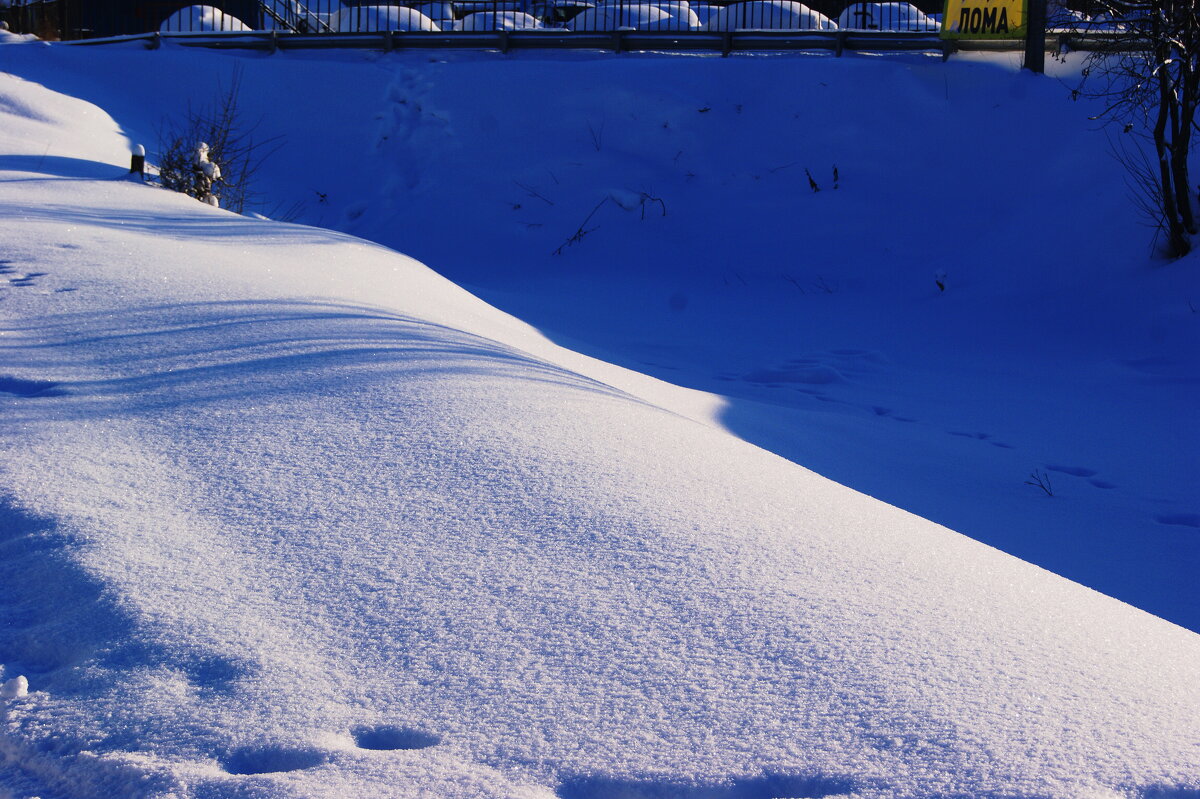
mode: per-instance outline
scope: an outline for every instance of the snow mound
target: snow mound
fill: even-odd
[[[223,32],[246,31],[252,29],[240,20],[215,7],[204,5],[192,5],[174,12],[164,20],[159,29],[162,32]]]
[[[0,651],[5,673],[28,676],[28,695],[8,701],[0,716],[0,779],[11,793],[82,797],[663,797],[1187,796],[1200,789],[1199,636],[840,485],[739,440],[711,421],[716,401],[562,349],[406,256],[339,233],[236,216],[114,175],[104,160],[68,173],[69,163],[33,160],[49,128],[62,159],[129,150],[112,118],[33,83],[0,77],[0,234],[7,262],[34,276],[0,300],[5,385],[54,388],[0,392]]]

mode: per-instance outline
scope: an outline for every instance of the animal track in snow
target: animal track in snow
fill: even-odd
[[[789,359],[778,366],[758,368],[743,374],[741,378],[747,382],[769,385],[774,387],[787,384],[818,385],[846,382],[847,377],[876,371],[888,361],[881,355],[872,351],[853,349],[837,349],[808,356]]]
[[[1182,514],[1163,514],[1155,515],[1155,520],[1161,524],[1172,526],[1182,526],[1200,529],[1200,514],[1190,513]]]
[[[1014,446],[1005,442],[994,440],[992,434],[980,432],[948,431],[950,435],[954,436],[982,441],[998,448],[1009,449],[1014,449]]]
[[[918,421],[910,417],[895,415],[893,409],[885,406],[870,406],[870,409],[875,416],[887,418],[891,419],[895,421],[910,423]]]
[[[767,368],[759,369],[746,373],[743,377],[748,382],[763,384],[776,387],[784,383],[795,383],[815,385],[820,385],[844,381],[843,375],[835,369],[829,366],[821,364],[803,365],[790,365],[778,368]]]
[[[13,287],[26,287],[33,286],[37,278],[44,276],[47,273],[39,272],[33,272],[31,273],[26,273],[8,279],[8,284]]]
[[[383,725],[385,726],[362,726],[354,728],[351,732],[356,744],[362,749],[388,751],[393,750],[412,750],[428,748],[440,744],[440,737],[410,728],[399,726]]]
[[[10,264],[14,263],[10,260],[0,260],[0,277],[4,277],[9,287],[26,287],[33,286],[37,278],[44,276],[47,273],[41,272],[20,273]]]
[[[1077,477],[1088,478],[1094,477],[1098,473],[1096,470],[1075,466],[1051,465],[1047,464],[1045,468],[1049,471],[1055,472]]]

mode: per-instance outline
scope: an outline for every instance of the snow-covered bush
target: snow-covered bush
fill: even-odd
[[[939,24],[908,2],[859,2],[848,6],[838,17],[837,24],[840,29],[865,30],[929,32],[939,30]]]
[[[441,31],[440,27],[431,19],[415,9],[395,6],[359,6],[343,8],[331,18],[331,25],[336,32],[420,31]]]
[[[444,30],[451,29],[457,17],[453,3],[446,0],[437,0],[433,2],[425,2],[416,6],[416,10],[427,17]]]
[[[600,5],[582,12],[567,23],[569,29],[577,31],[609,31],[624,28],[643,30],[686,30],[698,28],[700,24],[694,13],[677,3],[670,7],[658,4],[642,3],[631,4],[614,3]]]
[[[246,31],[251,29],[240,20],[215,7],[204,5],[192,5],[175,12],[165,19],[158,29],[162,32],[207,32],[230,31]]]
[[[263,0],[260,4],[260,17],[259,30],[275,30],[304,33],[314,33],[329,30],[320,17],[306,5],[294,0]],[[325,10],[324,3],[320,9]]]
[[[512,11],[493,12],[489,11],[482,11],[469,14],[455,24],[454,29],[461,31],[518,30],[525,29],[540,29],[545,27],[540,21],[527,13]]]
[[[716,15],[721,7],[708,3],[694,2],[689,4],[692,11],[696,16],[699,22],[702,27],[708,23],[710,19]]]
[[[789,0],[749,0],[745,2],[737,2],[723,8],[709,20],[705,27],[711,31],[728,31],[748,29],[834,30],[838,25],[824,15],[800,3]]]

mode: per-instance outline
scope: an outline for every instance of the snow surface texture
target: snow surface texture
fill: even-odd
[[[0,73],[0,228],[6,285],[0,304],[0,659],[5,686],[0,783],[12,796],[71,797],[663,797],[741,799],[776,796],[1194,797],[1200,789],[1200,636],[835,483],[737,438],[718,424],[722,401],[564,350],[409,258],[339,233],[236,216],[124,178],[130,139],[104,109],[9,73]],[[0,65],[17,72],[54,71],[60,48],[16,42],[0,47]],[[164,48],[163,73],[192,71],[198,57]],[[836,382],[828,363],[792,363],[786,373]],[[622,215],[638,187],[605,189]],[[107,55],[90,72],[59,76],[95,87]],[[312,60],[332,72],[363,67]]]
[[[269,57],[122,48],[9,47],[8,69],[108,109],[131,138],[153,147],[162,118],[210,101],[235,67],[244,67],[243,102],[261,137],[280,136],[281,149],[262,169],[263,211],[361,236],[406,252],[573,349],[724,398],[715,419],[732,433],[826,476],[1200,632],[1200,433],[1194,399],[1200,365],[1200,270],[1150,264],[1148,230],[1134,212],[1106,135],[1089,119],[1099,108],[1069,101],[1070,64],[1058,80],[1020,74],[1008,57],[777,57],[729,58],[515,54],[291,54]],[[1045,474],[1053,496],[1026,482]]]

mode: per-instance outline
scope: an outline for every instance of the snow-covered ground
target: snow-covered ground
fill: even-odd
[[[2,705],[0,797],[678,797],[861,796],[1194,797],[1200,789],[1200,636],[1196,575],[1200,550],[1195,388],[1200,372],[1198,261],[1154,262],[1101,133],[1055,79],[1018,73],[1007,57],[736,58],[440,53],[238,56],[172,48],[48,46],[4,37],[0,71],[0,681],[13,680]],[[266,204],[316,228],[240,217],[124,178],[131,142],[153,147],[162,118],[208,100],[236,65],[261,136],[286,135],[260,182]],[[1025,482],[1034,471],[1049,478],[1053,496]]]

